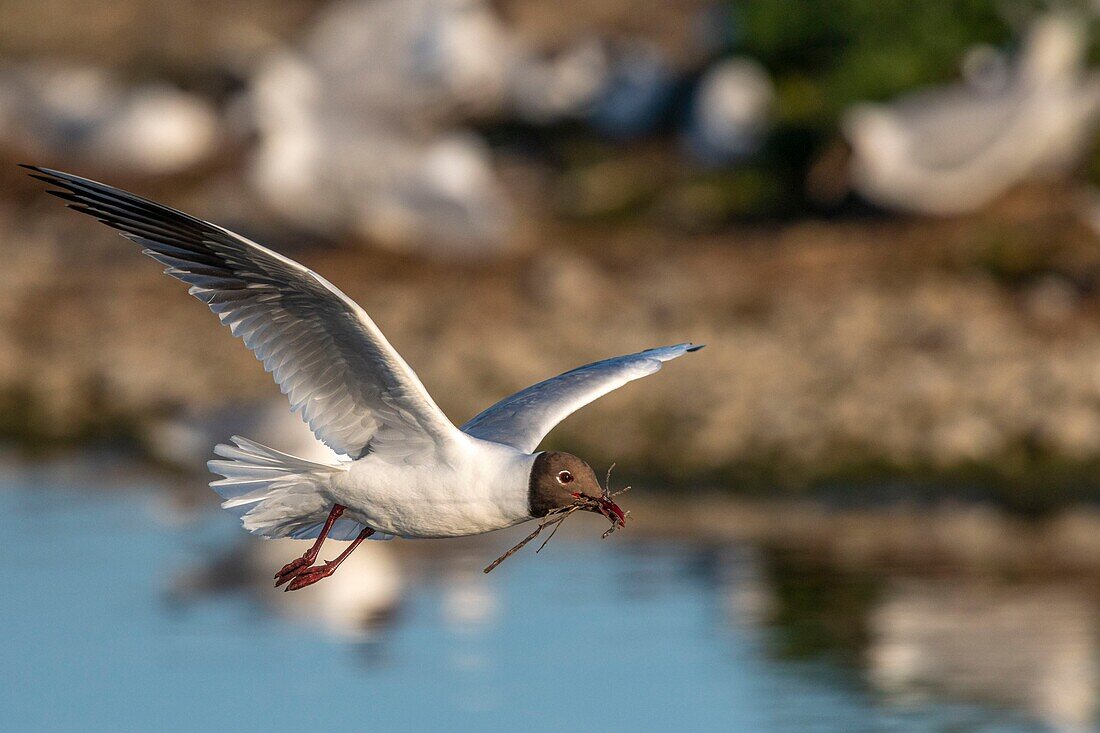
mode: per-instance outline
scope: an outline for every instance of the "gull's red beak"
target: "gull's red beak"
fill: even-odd
[[[616,503],[609,499],[605,498],[598,499],[599,508],[599,512],[609,519],[612,523],[620,526],[625,527],[626,515]]]
[[[625,527],[626,515],[620,507],[615,502],[608,498],[604,497],[594,498],[584,494],[574,492],[573,496],[578,499],[585,500],[581,506],[586,510],[603,515],[614,525]]]

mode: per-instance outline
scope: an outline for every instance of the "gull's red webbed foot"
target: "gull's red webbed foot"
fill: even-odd
[[[337,504],[333,506],[325,523],[313,545],[300,557],[287,564],[275,574],[276,588],[294,578],[302,569],[312,566],[315,563],[321,548],[328,534],[336,520],[342,515],[345,507]]]
[[[299,573],[306,569],[308,569],[316,562],[316,558],[318,553],[311,550],[301,557],[294,560],[283,567],[275,576],[275,587],[278,587],[291,580]]]
[[[295,575],[288,586],[285,589],[285,591],[294,591],[311,585],[332,574],[336,568],[332,561],[327,561],[322,565],[309,567],[302,570]]]
[[[359,534],[339,556],[321,566],[308,567],[298,571],[293,577],[293,579],[284,591],[293,591],[309,586],[334,573],[339,566],[358,546],[364,540],[374,534],[374,530],[365,526]]]

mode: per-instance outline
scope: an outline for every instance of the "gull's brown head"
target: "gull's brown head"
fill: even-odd
[[[530,474],[528,499],[530,515],[534,518],[544,517],[554,510],[576,505],[586,510],[601,514],[617,525],[625,525],[625,514],[605,493],[592,469],[585,461],[569,453],[549,451],[537,455]]]

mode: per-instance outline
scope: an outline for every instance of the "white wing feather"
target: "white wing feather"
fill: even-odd
[[[145,247],[144,253],[167,266],[166,273],[190,285],[190,293],[205,303],[258,357],[319,439],[335,451],[357,459],[370,450],[394,462],[418,462],[429,451],[460,436],[416,376],[361,307],[313,271],[228,230],[113,187],[54,170],[25,166],[38,173],[35,177],[65,190],[49,192],[70,202],[70,207],[93,216]]]
[[[463,425],[461,430],[473,437],[509,445],[528,453],[534,452],[544,437],[561,421],[580,408],[627,383],[658,371],[664,362],[704,347],[685,343],[673,346],[651,349],[634,354],[616,357],[582,366],[529,387],[495,404]]]

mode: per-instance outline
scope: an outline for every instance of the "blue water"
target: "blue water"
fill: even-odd
[[[1024,715],[955,701],[929,701],[907,706],[888,705],[871,693],[857,669],[827,653],[800,657],[776,652],[775,629],[732,619],[727,600],[738,580],[717,582],[712,549],[687,544],[587,543],[559,539],[537,558],[514,558],[491,575],[473,577],[497,598],[498,610],[482,623],[456,626],[444,613],[444,585],[422,576],[408,585],[398,616],[368,645],[349,642],[314,626],[272,614],[245,592],[210,595],[183,607],[170,601],[172,578],[242,540],[232,520],[213,510],[183,524],[165,524],[155,485],[111,489],[23,474],[0,477],[0,535],[5,559],[0,605],[0,731],[353,730],[696,731],[1031,730]]]

